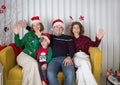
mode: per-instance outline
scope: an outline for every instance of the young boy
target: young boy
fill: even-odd
[[[47,85],[48,81],[47,76],[47,64],[51,61],[52,55],[52,50],[50,46],[49,48],[50,40],[50,36],[47,32],[46,34],[43,34],[40,39],[41,46],[39,48],[37,52],[37,58],[36,58],[39,64],[39,69],[42,82],[42,85]]]

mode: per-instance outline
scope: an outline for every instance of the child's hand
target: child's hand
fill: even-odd
[[[18,24],[13,24],[13,30],[14,34],[18,34],[19,33],[19,29]]]
[[[47,64],[43,64],[41,67],[42,70],[46,70],[47,68]]]

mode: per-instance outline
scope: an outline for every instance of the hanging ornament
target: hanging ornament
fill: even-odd
[[[2,12],[3,14],[6,9],[6,6],[4,5],[2,5],[0,9],[0,15]]]
[[[4,31],[6,32],[10,29],[8,27],[4,27]]]
[[[0,14],[3,13],[3,10],[0,9]]]
[[[3,5],[0,7],[5,10],[7,8],[5,7],[7,6]]]

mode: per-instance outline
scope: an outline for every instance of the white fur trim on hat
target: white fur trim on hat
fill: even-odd
[[[61,22],[57,22],[53,24],[53,29],[54,27],[55,26],[59,25],[62,26],[64,29],[64,24]]]
[[[40,20],[35,20],[31,22],[32,24],[35,23],[40,23]]]
[[[49,45],[50,43],[50,41],[48,37],[43,35],[40,37],[43,38],[41,37],[45,38]]]

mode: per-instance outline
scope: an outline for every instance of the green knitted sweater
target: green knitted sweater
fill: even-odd
[[[36,35],[32,32],[27,32],[29,33],[26,33],[22,39],[19,38],[19,34],[15,34],[15,38],[14,36],[16,46],[18,47],[21,46],[25,46],[24,50],[22,51],[25,53],[31,56],[35,59],[36,59],[36,56],[37,50],[39,47],[40,43]]]

